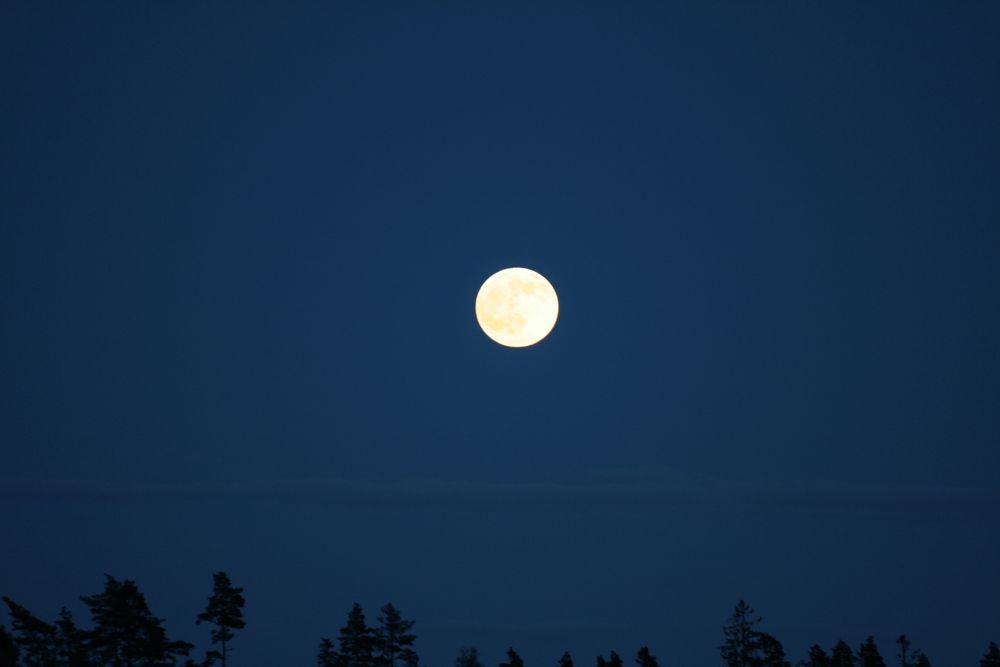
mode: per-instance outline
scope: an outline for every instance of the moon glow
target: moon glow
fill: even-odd
[[[486,335],[497,343],[509,347],[526,347],[537,343],[547,336],[554,326],[558,316],[558,298],[554,289],[547,279],[538,273],[529,269],[516,267],[504,269],[492,275],[483,283],[476,298],[475,309],[477,320]]]

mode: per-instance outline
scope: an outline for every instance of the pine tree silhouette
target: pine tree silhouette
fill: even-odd
[[[375,632],[375,667],[396,667],[398,663],[404,667],[417,667],[419,661],[418,656],[413,647],[416,637],[411,631],[414,621],[404,619],[391,602],[382,607],[381,614],[377,619],[379,624]]]
[[[623,660],[617,652],[612,650],[609,654],[609,656],[606,660],[602,655],[597,655],[596,662],[597,667],[623,667]]]
[[[724,642],[719,648],[723,663],[728,667],[757,667],[759,659],[757,655],[759,634],[754,628],[762,620],[744,600],[740,600],[735,607],[729,623],[723,628],[724,636]]]
[[[635,661],[639,667],[659,667],[657,659],[650,652],[648,646],[642,646],[638,652]]]
[[[327,638],[322,638],[320,642],[317,658],[317,667],[339,667],[341,663],[341,659],[334,646],[333,642]]]
[[[524,663],[521,657],[516,653],[512,647],[509,647],[506,653],[509,661],[499,664],[499,667],[524,667]]]
[[[885,661],[880,654],[877,647],[873,636],[868,636],[857,652],[859,667],[886,667]]]
[[[905,634],[901,634],[896,640],[896,643],[899,648],[899,652],[897,653],[897,657],[900,667],[916,667],[911,652],[911,643]]]
[[[0,598],[9,607],[11,630],[0,624],[0,667],[173,667],[191,651],[191,643],[167,639],[162,619],[153,616],[142,593],[133,581],[106,576],[103,592],[80,598],[89,609],[93,630],[80,629],[65,606],[54,623],[45,622],[8,597]],[[381,607],[377,628],[368,627],[361,605],[354,603],[338,636],[339,650],[329,638],[321,638],[316,661],[317,667],[419,667],[412,620],[406,620],[391,602]],[[725,667],[790,667],[782,643],[771,634],[756,629],[762,620],[745,601],[739,600],[724,630],[724,642],[719,648]],[[222,651],[210,651],[202,664],[187,658],[181,667],[210,667],[218,659],[226,667],[235,630],[244,629],[242,589],[234,587],[225,572],[213,574],[214,587],[205,610],[197,615],[196,623],[208,622],[214,626],[211,635],[213,644],[221,644]],[[868,636],[856,652],[845,642],[839,640],[828,655],[820,645],[810,646],[807,657],[796,667],[887,667],[873,636]],[[931,660],[903,634],[896,638],[898,667],[931,667]],[[455,661],[455,667],[483,667],[477,648],[462,647]],[[991,641],[978,667],[1000,667],[1000,647]],[[635,667],[660,667],[647,646],[642,646],[636,654]],[[612,649],[607,657],[597,655],[596,667],[624,667],[622,657]],[[510,646],[500,667],[524,667],[523,659]],[[575,667],[570,653],[565,651],[555,667]]]
[[[8,607],[11,618],[14,644],[19,651],[24,667],[48,667],[56,664],[57,656],[56,642],[57,630],[54,626],[39,619],[30,613],[26,608],[7,597],[2,598]]]
[[[216,644],[221,644],[221,652],[213,651],[209,658],[208,663],[214,658],[220,659],[223,667],[227,667],[228,653],[228,643],[235,637],[233,630],[243,629],[246,625],[243,619],[242,610],[245,604],[245,600],[242,594],[243,589],[234,587],[226,572],[221,571],[213,574],[213,593],[209,598],[205,610],[197,615],[196,624],[207,622],[214,626],[211,632],[211,643]]]
[[[757,638],[757,651],[759,652],[754,659],[761,667],[790,667],[790,664],[786,658],[786,654],[782,644],[777,638],[770,634],[763,632],[759,632]]]
[[[94,628],[88,635],[91,654],[100,665],[108,667],[156,667],[176,664],[177,656],[188,655],[192,645],[186,642],[168,640],[160,619],[152,615],[144,597],[134,582],[129,580],[119,581],[110,575],[106,575],[105,589],[100,593],[80,598],[89,608]]]
[[[896,642],[899,647],[899,653],[896,655],[899,661],[900,667],[931,667],[931,663],[927,655],[918,649],[911,650],[912,645],[909,639],[903,634],[898,637]]]
[[[814,645],[809,648],[807,659],[800,664],[805,667],[830,667],[830,658],[824,649],[818,645]]]
[[[462,647],[455,661],[455,667],[483,667],[480,658],[478,649],[474,647]]]
[[[847,643],[840,639],[831,651],[830,662],[831,667],[855,667],[857,660],[853,651]]]
[[[980,667],[1000,667],[1000,647],[994,642],[990,642],[988,649],[980,661]]]
[[[340,629],[338,638],[341,667],[373,667],[373,653],[375,646],[375,636],[373,630],[367,626],[362,606],[355,601],[349,613],[345,625]]]

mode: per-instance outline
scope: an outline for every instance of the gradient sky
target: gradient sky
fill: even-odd
[[[354,3],[57,3],[13,1],[0,10],[0,590],[46,618],[101,587],[103,572],[135,579],[175,635],[204,644],[208,630],[192,625],[220,568],[246,589],[248,625],[234,646],[238,666],[311,665],[320,635],[333,635],[355,599],[371,611],[389,599],[415,620],[426,666],[448,667],[461,645],[477,645],[491,666],[512,643],[533,667],[551,667],[565,648],[585,667],[612,648],[630,658],[646,642],[666,667],[713,667],[723,624],[737,598],[746,597],[797,661],[809,645],[875,634],[887,656],[903,631],[941,667],[971,666],[1000,633],[1000,347],[1000,4],[994,3]],[[485,338],[473,318],[474,296],[485,277],[505,266],[527,266],[545,274],[559,292],[561,311],[554,333],[532,349],[504,349]]]

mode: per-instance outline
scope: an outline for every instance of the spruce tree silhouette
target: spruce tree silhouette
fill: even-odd
[[[856,667],[857,659],[853,651],[847,643],[840,639],[831,651],[830,662],[831,667]]]
[[[474,647],[461,647],[455,662],[455,667],[483,667],[480,658],[478,649]]]
[[[873,636],[868,636],[857,652],[859,667],[886,667],[885,661],[880,654],[877,647]]]
[[[363,610],[360,604],[355,601],[349,613],[345,625],[340,629],[338,638],[339,646],[340,666],[345,667],[373,667],[373,653],[375,646],[375,636],[373,630],[367,626]]]
[[[757,646],[759,653],[755,658],[756,662],[763,667],[790,667],[790,664],[786,658],[786,654],[782,644],[777,638],[770,634],[765,632],[760,632],[757,638]]]
[[[723,627],[724,641],[719,648],[723,663],[728,667],[758,667],[759,634],[755,628],[762,620],[744,600],[739,600],[727,625]]]
[[[242,593],[244,589],[234,587],[229,577],[223,570],[213,575],[213,593],[209,598],[205,610],[197,615],[196,624],[207,622],[214,626],[211,632],[211,644],[221,644],[221,651],[210,651],[206,659],[206,664],[212,664],[215,659],[219,659],[223,667],[227,667],[228,653],[228,644],[235,637],[233,630],[243,629],[245,625],[242,612],[245,602]]]
[[[557,667],[573,667],[573,662],[570,654],[567,650],[561,657],[558,662]]]
[[[56,663],[57,657],[56,640],[57,630],[54,626],[39,619],[30,613],[26,608],[7,597],[1,598],[9,608],[14,645],[18,648],[25,667],[47,667]]]
[[[498,667],[524,667],[524,663],[521,657],[516,653],[512,647],[508,647],[506,654],[508,658],[507,662],[500,663]]]
[[[801,664],[805,667],[830,667],[830,658],[824,649],[818,645],[814,645],[809,648],[806,660],[802,661]]]
[[[404,619],[391,602],[383,606],[380,615],[377,619],[379,625],[375,631],[375,647],[376,651],[374,661],[375,667],[397,667],[397,664],[407,667],[418,667],[419,657],[413,648],[416,637],[411,631],[414,621]]]
[[[14,642],[14,638],[6,629],[3,625],[0,625],[0,667],[17,667],[20,654],[19,650]]]
[[[921,651],[915,652],[916,659],[916,663],[917,667],[931,667],[931,663],[928,657]]]
[[[980,667],[1000,667],[1000,647],[994,642],[990,642],[988,649],[980,661]]]
[[[657,659],[650,652],[648,646],[642,646],[638,652],[635,661],[639,667],[659,667]]]
[[[335,648],[331,640],[327,638],[322,638],[320,642],[317,658],[317,667],[339,667],[340,663],[340,657]]]
[[[105,589],[99,594],[80,597],[89,609],[94,629],[88,633],[88,648],[96,662],[104,667],[157,667],[176,664],[177,656],[187,656],[193,645],[186,642],[169,640],[163,627],[163,620],[152,615],[144,597],[134,582],[129,580],[119,581],[110,575],[106,575]]]

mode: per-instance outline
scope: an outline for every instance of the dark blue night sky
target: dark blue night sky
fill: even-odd
[[[531,667],[551,667],[566,648],[585,666],[612,648],[630,658],[646,642],[666,667],[713,667],[724,621],[738,598],[749,599],[796,662],[809,644],[876,637],[888,657],[901,631],[942,667],[971,666],[1000,632],[1000,8],[997,3],[278,3],[12,2],[0,10],[0,590],[47,618],[102,586],[104,572],[136,580],[172,633],[204,645],[208,630],[192,625],[220,568],[246,589],[248,627],[233,644],[240,667],[312,665],[319,636],[333,636],[355,599],[372,613],[388,599],[417,621],[418,648],[427,667],[449,667],[460,645],[476,645],[490,666],[513,644]],[[483,336],[472,313],[476,292],[486,276],[509,265],[545,273],[560,294],[561,314],[553,334],[532,349],[504,349]]]

